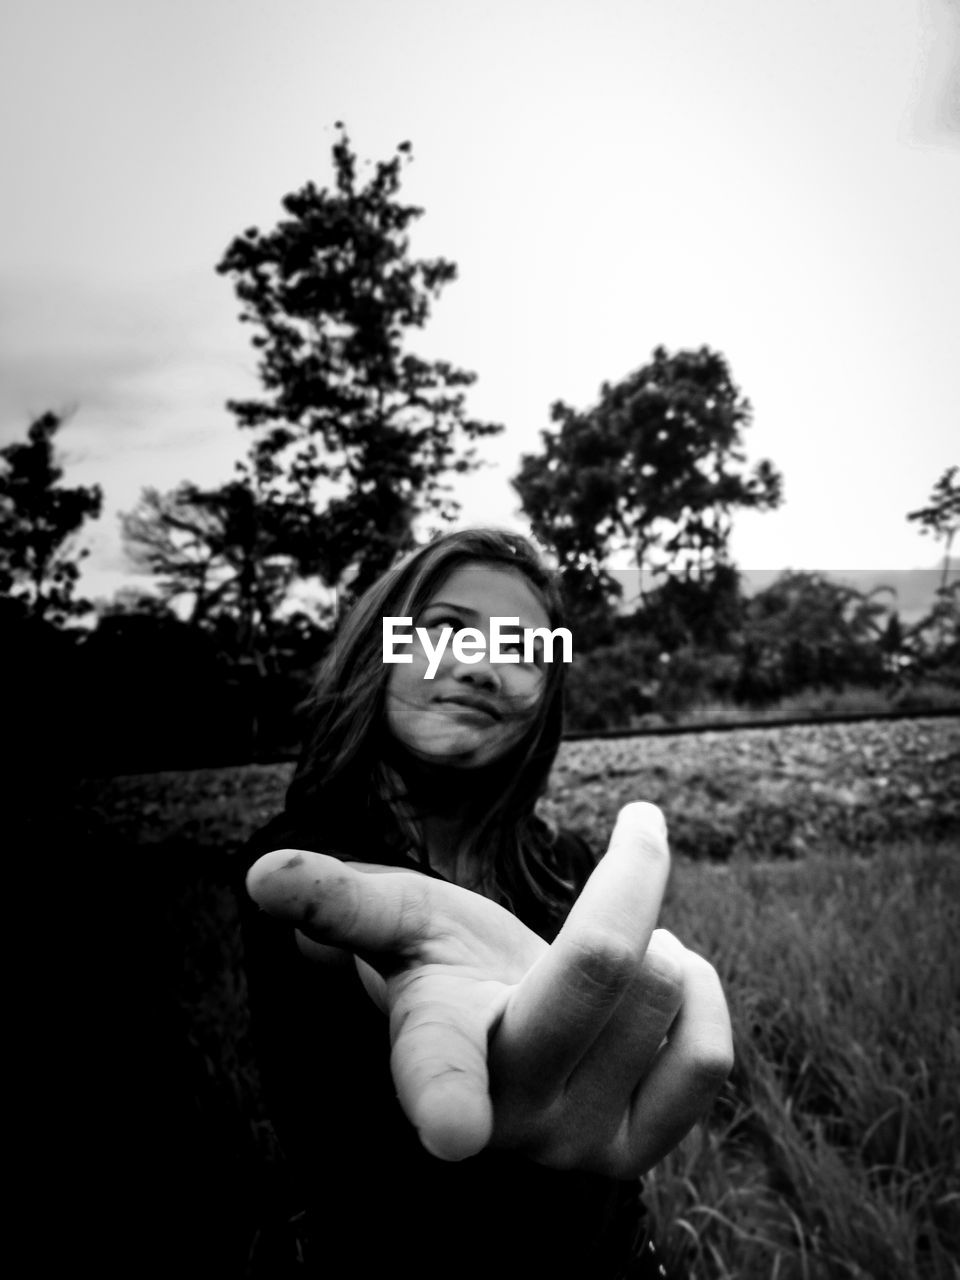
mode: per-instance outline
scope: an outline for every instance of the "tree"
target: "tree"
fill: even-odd
[[[674,651],[685,644],[710,653],[728,652],[735,643],[742,623],[743,601],[740,576],[732,565],[720,562],[709,574],[696,578],[686,575],[669,575],[645,594],[632,618],[627,620],[627,626],[635,632],[656,638],[660,652]]]
[[[161,599],[169,604],[186,597],[190,602],[189,623],[209,629],[227,620],[234,632],[232,648],[259,667],[271,667],[275,654],[275,616],[295,573],[292,558],[284,549],[285,511],[280,504],[260,501],[248,475],[241,472],[238,479],[208,491],[186,482],[167,494],[148,487],[143,491],[137,507],[121,518],[125,547],[134,564],[157,575]]]
[[[582,413],[556,401],[550,415],[558,430],[542,432],[543,452],[524,456],[514,484],[536,536],[553,551],[562,570],[597,575],[612,551],[629,550],[639,570],[682,570],[688,578],[704,578],[728,562],[733,510],[740,508],[771,509],[781,502],[782,477],[768,460],[760,461],[749,473],[743,469],[742,432],[750,424],[751,408],[733,381],[724,356],[705,347],[672,355],[658,346],[651,361],[616,385],[602,384],[598,404]]]
[[[840,688],[846,684],[879,687],[891,676],[889,653],[892,611],[878,597],[890,593],[890,588],[878,588],[868,594],[818,573],[787,571],[746,602],[740,659],[741,672],[737,692],[739,698],[753,702],[769,701],[809,688]]]
[[[448,521],[459,509],[443,479],[448,472],[462,473],[478,465],[472,442],[503,429],[466,416],[464,391],[476,376],[443,361],[428,362],[404,349],[408,332],[426,325],[431,303],[456,276],[456,266],[444,259],[416,260],[411,257],[407,230],[423,210],[400,202],[401,164],[410,158],[410,143],[402,143],[391,160],[378,163],[366,184],[357,177],[357,158],[340,124],[332,153],[337,186],[333,191],[309,183],[282,201],[287,217],[266,234],[253,227],[231,243],[217,269],[231,278],[243,308],[240,320],[253,326],[265,397],[229,403],[240,424],[256,433],[251,460],[259,492],[285,504],[300,532],[295,544],[301,572],[335,585],[353,568],[357,591],[375,579],[413,539],[414,522],[424,514]]]
[[[26,442],[16,442],[0,450],[0,597],[17,602],[17,608],[29,618],[62,626],[68,619],[90,611],[90,602],[74,596],[82,561],[88,552],[76,547],[75,537],[88,519],[100,517],[103,495],[99,486],[62,486],[63,472],[55,457],[54,439],[62,424],[62,418],[49,412],[36,419],[29,427]]]
[[[908,513],[907,521],[918,522],[922,533],[933,536],[935,540],[945,542],[940,592],[947,589],[952,542],[960,525],[960,483],[956,480],[960,467],[953,465],[944,471],[934,486],[926,506]]]

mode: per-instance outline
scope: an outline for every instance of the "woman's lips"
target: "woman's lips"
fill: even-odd
[[[470,713],[494,721],[499,721],[501,716],[492,704],[481,698],[475,698],[467,696],[452,696],[438,699],[441,705],[454,707],[459,711]]]

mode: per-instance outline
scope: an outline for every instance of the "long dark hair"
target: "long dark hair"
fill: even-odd
[[[308,706],[311,727],[286,799],[288,816],[335,845],[337,832],[349,830],[356,857],[385,861],[384,849],[401,852],[412,844],[419,859],[428,866],[426,848],[404,806],[389,765],[392,745],[385,721],[385,693],[389,670],[382,661],[382,617],[416,617],[451,573],[468,562],[507,568],[523,576],[544,605],[552,630],[563,623],[562,607],[555,581],[530,542],[517,534],[490,528],[472,528],[444,534],[405,557],[362,595],[343,621],[320,671]],[[471,773],[474,815],[467,850],[479,868],[484,891],[515,910],[525,903],[554,913],[569,905],[570,887],[552,858],[554,832],[534,811],[546,785],[560,742],[563,719],[563,662],[545,663],[546,683],[537,710],[524,737],[499,761]]]

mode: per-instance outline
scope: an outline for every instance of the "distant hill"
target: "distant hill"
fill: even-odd
[[[903,622],[912,623],[918,620],[931,608],[942,579],[942,566],[928,569],[895,570],[889,569],[808,570],[851,587],[864,594],[887,589],[893,592],[893,600]],[[654,585],[653,576],[646,574],[641,575],[635,570],[613,570],[612,574],[623,586],[623,610],[629,610],[637,596],[642,579],[645,590]],[[757,570],[741,569],[744,591],[749,595],[766,588],[778,578],[784,570]],[[951,558],[948,571],[948,581],[952,583],[960,577],[960,558]],[[886,600],[891,598],[886,595],[879,598]]]
[[[873,569],[831,570],[821,571],[824,577],[844,584],[864,594],[890,588],[894,594],[892,600],[904,623],[913,623],[929,611],[942,580],[942,567],[932,569],[894,570]],[[748,594],[761,589],[780,576],[775,571],[745,571],[743,576]],[[951,559],[947,581],[955,581],[960,575],[960,560]],[[884,601],[890,596],[880,596]]]

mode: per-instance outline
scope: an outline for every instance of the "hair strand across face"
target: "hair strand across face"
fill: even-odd
[[[442,535],[405,557],[364,593],[343,621],[320,671],[309,705],[310,727],[287,798],[287,811],[333,848],[340,832],[355,832],[369,848],[369,861],[384,860],[384,852],[402,854],[417,842],[416,823],[397,798],[397,755],[385,723],[385,691],[390,669],[383,664],[383,617],[418,617],[444,580],[459,567],[472,564],[507,569],[523,578],[543,605],[552,629],[563,624],[561,603],[554,579],[526,538],[504,531],[479,527]],[[509,905],[528,897],[550,908],[560,906],[567,888],[551,867],[549,829],[534,811],[545,790],[562,732],[563,662],[547,663],[544,691],[528,730],[503,758],[470,773],[473,814],[465,853],[479,868],[484,890]],[[421,840],[413,852],[423,861],[426,855]]]

